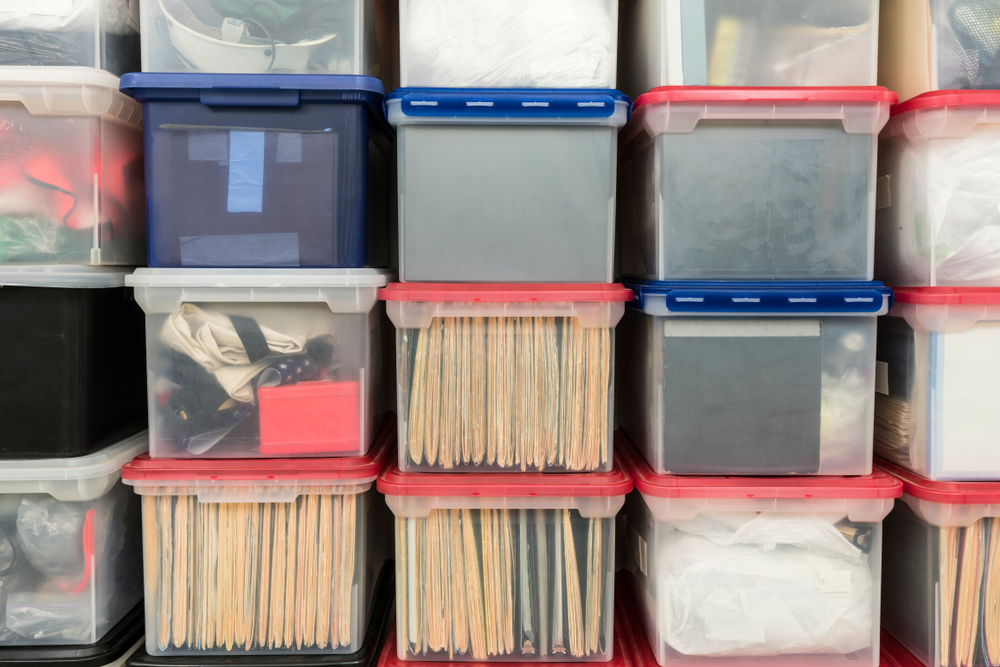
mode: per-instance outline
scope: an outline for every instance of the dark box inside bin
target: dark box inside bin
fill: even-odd
[[[388,261],[388,225],[390,214],[390,177],[393,154],[391,130],[383,118],[381,83],[369,77],[301,75],[232,75],[132,74],[122,78],[122,89],[143,103],[150,267],[341,267],[385,266]]]
[[[115,443],[147,427],[144,316],[126,287],[102,288],[72,288],[5,286],[0,287],[0,431],[0,459],[60,458],[80,456]]]

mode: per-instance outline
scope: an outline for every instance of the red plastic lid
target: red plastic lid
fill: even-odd
[[[880,659],[879,663],[880,667],[925,667],[925,665],[914,656],[884,629],[880,630]]]
[[[896,303],[906,303],[922,305],[983,305],[1000,304],[1000,287],[899,287],[893,289]]]
[[[903,488],[900,482],[885,472],[875,470],[871,475],[853,477],[809,476],[758,477],[742,476],[678,476],[657,474],[620,429],[615,435],[615,452],[622,464],[632,477],[635,488],[644,494],[655,497],[672,498],[801,498],[882,499],[900,497]]]
[[[875,465],[901,481],[903,493],[918,499],[944,504],[987,504],[1000,503],[1000,482],[945,482],[928,480],[912,472],[880,458],[875,457]]]
[[[378,478],[377,489],[385,495],[417,497],[435,496],[450,497],[609,497],[625,495],[633,489],[632,481],[616,457],[613,468],[610,472],[568,473],[478,473],[404,473],[399,470],[398,459],[391,462]]]
[[[733,87],[711,86],[664,86],[655,88],[639,97],[634,104],[635,109],[648,104],[675,102],[706,103],[715,102],[764,102],[768,103],[783,102],[791,103],[826,102],[880,102],[894,104],[899,100],[897,94],[879,86],[857,87]]]
[[[395,457],[396,441],[396,415],[389,415],[382,426],[365,456],[337,458],[247,459],[153,459],[147,454],[140,455],[122,467],[122,478],[128,480],[179,482],[195,480],[305,480],[326,481],[375,479],[385,466],[390,456]]]
[[[901,103],[894,105],[890,111],[890,116],[894,116],[904,113],[921,109],[952,107],[983,107],[1000,105],[1000,91],[994,90],[937,90],[924,93]]]
[[[379,299],[386,301],[453,302],[631,302],[633,293],[619,284],[456,284],[434,283],[392,283],[379,291]]]

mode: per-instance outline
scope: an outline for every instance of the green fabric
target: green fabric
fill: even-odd
[[[72,230],[59,223],[54,223],[48,220],[31,216],[19,217],[0,215],[0,262],[18,262],[51,261],[57,256],[77,253],[90,247],[90,232]]]

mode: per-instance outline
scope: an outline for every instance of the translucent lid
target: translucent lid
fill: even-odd
[[[991,305],[1000,304],[1000,287],[945,287],[929,286],[927,287],[900,287],[894,288],[895,299],[897,303],[904,304],[931,305]]]
[[[476,88],[460,89],[438,88],[400,88],[386,98],[388,102],[399,101],[399,111],[407,116],[490,117],[572,118],[610,118],[615,114],[617,105],[621,103],[630,107],[631,103],[627,96],[616,90],[560,89],[502,89]]]
[[[898,99],[898,95],[881,86],[805,87],[736,87],[714,86],[664,86],[655,88],[639,97],[635,102],[636,109],[646,105],[668,102],[686,102],[699,103],[722,102],[804,103],[857,102],[878,102],[894,104]]]
[[[620,429],[615,435],[615,455],[632,477],[636,489],[646,495],[661,498],[797,498],[884,499],[898,498],[902,492],[902,483],[883,471],[876,471],[869,475],[853,477],[806,476],[761,477],[739,476],[681,476],[657,474]]]
[[[274,482],[304,480],[317,483],[358,484],[374,481],[396,448],[396,419],[387,419],[365,456],[339,458],[291,459],[153,459],[146,455],[139,456],[122,467],[122,477],[126,484],[136,485],[153,483],[159,486],[183,485],[201,481],[224,482]]]
[[[919,109],[930,109],[952,107],[977,107],[1000,106],[1000,91],[992,90],[937,90],[927,92],[895,105],[890,109],[890,115],[894,116]]]
[[[296,102],[286,105],[295,106],[299,101],[329,102],[374,103],[380,105],[384,96],[384,86],[378,78],[366,76],[323,74],[270,74],[206,73],[156,73],[139,72],[122,75],[120,87],[121,91],[139,101],[197,101],[209,104],[240,106],[286,106],[279,101]],[[285,95],[275,95],[275,91],[283,91]],[[300,92],[304,95],[288,95]]]
[[[1000,481],[992,482],[953,482],[931,481],[903,468],[876,457],[874,461],[876,467],[882,469],[900,481],[902,485],[902,492],[917,499],[944,504],[967,505],[983,505],[1000,503]]]
[[[386,301],[429,302],[482,302],[505,303],[545,302],[627,302],[632,300],[632,292],[619,284],[455,284],[433,283],[393,283],[379,291],[379,299]]]
[[[0,286],[16,286],[70,288],[111,288],[124,286],[126,278],[132,270],[131,268],[94,266],[65,264],[50,264],[46,265],[0,265]]]
[[[179,268],[140,268],[126,278],[125,284],[138,287],[264,287],[272,288],[291,287],[383,287],[396,277],[391,270],[366,268],[354,269],[201,269]]]
[[[137,130],[142,126],[142,106],[119,91],[119,79],[113,75],[100,69],[83,67],[48,67],[2,66],[0,70],[0,101],[13,101],[21,103],[34,116],[92,116],[131,126]]]
[[[464,473],[457,472],[437,473],[404,473],[399,470],[398,459],[392,460],[379,477],[377,485],[378,490],[388,496],[421,497],[564,497],[604,497],[623,496],[632,490],[632,481],[616,457],[613,468],[610,472],[565,473]]]
[[[828,283],[679,281],[675,282],[623,279],[624,286],[633,291],[634,299],[629,305],[653,315],[681,314],[698,315],[840,315],[847,316],[884,314],[891,307],[893,291],[879,282],[832,282]]]

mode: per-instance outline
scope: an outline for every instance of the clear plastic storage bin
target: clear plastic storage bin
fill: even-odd
[[[156,267],[355,267],[387,265],[392,134],[382,112],[383,86],[371,77],[181,74],[131,74],[122,78],[122,89],[143,103],[149,219],[149,265]]]
[[[996,482],[951,483],[929,481],[903,469],[877,459],[876,466],[890,472],[902,482],[903,493],[884,525],[884,574],[882,623],[884,628],[925,667],[958,667],[962,665],[989,665],[1000,661],[997,644],[999,565],[997,551],[1000,547],[1000,485]]]
[[[629,100],[615,91],[398,90],[387,98],[388,120],[397,129],[400,280],[427,282],[611,282],[614,278],[614,227],[618,130],[628,121]]]
[[[58,662],[53,654],[26,649],[45,645],[92,647],[80,653],[65,652],[62,657],[85,658],[142,600],[141,565],[136,556],[141,550],[139,502],[120,481],[122,465],[147,449],[146,433],[142,433],[84,457],[18,461],[5,460],[0,468],[0,604],[0,664],[7,657],[21,656],[24,660],[48,665]],[[25,651],[14,654],[7,647],[23,647]]]
[[[0,4],[0,66],[47,66],[101,68],[117,75],[137,70],[140,62],[139,5],[138,0],[3,0]]]
[[[902,101],[931,90],[948,89],[1000,89],[1000,72],[997,68],[997,41],[1000,37],[1000,8],[989,0],[882,0],[879,39],[879,84],[898,92]]]
[[[379,293],[396,328],[397,401],[400,437],[399,466],[404,471],[609,471],[612,466],[611,450],[614,407],[614,330],[632,293],[618,285],[484,285],[393,284]]]
[[[143,167],[142,115],[140,105],[119,92],[119,78],[99,70],[68,67],[0,67],[0,264],[41,262],[54,263],[133,265],[145,264],[146,236]],[[4,14],[0,10],[0,45]]]
[[[366,75],[381,78],[388,87],[394,86],[397,30],[394,5],[386,0],[276,0],[256,2],[249,0],[130,0],[141,7],[143,72],[186,72],[261,74],[321,74]]]
[[[379,478],[378,485],[395,517],[397,646],[398,660],[477,662],[606,662],[612,659],[615,533],[615,517],[633,483],[618,464],[611,472],[552,475],[533,473],[508,475],[403,473],[392,461]]]
[[[147,428],[142,312],[124,286],[126,271],[100,267],[64,265],[0,266],[0,434],[0,468],[11,459],[49,459],[83,456],[114,444]],[[5,588],[0,583],[0,599]]]
[[[944,91],[927,93],[893,108],[890,121],[880,135],[875,276],[891,285],[963,285],[1000,286],[1000,162],[1000,93],[993,91]]]
[[[407,87],[488,88],[615,88],[618,39],[618,0],[549,0],[542,2],[527,0],[399,0],[401,85]]]
[[[870,86],[876,84],[879,26],[879,0],[845,0],[832,5],[824,0],[626,0],[621,7],[621,88],[634,97],[653,88],[666,85],[757,86]]]
[[[896,95],[880,88],[753,88],[671,87],[655,90],[637,99],[633,116],[620,138],[618,219],[621,274],[660,280],[872,280],[873,268],[877,135],[886,122]]]
[[[387,284],[392,274],[376,269],[340,270],[242,270],[140,269],[127,280],[146,314],[146,349],[151,440],[150,455],[154,458],[223,458],[354,457],[363,455],[390,408],[391,366],[381,363],[392,352],[389,342],[383,343],[383,317],[377,303],[377,289]]]
[[[862,475],[871,472],[875,375],[876,316],[888,312],[892,292],[878,283],[839,284],[735,284],[626,282],[636,296],[619,326],[617,401],[620,425],[628,432],[657,473],[755,475]]]
[[[899,482],[881,470],[862,477],[769,478],[765,477],[684,477],[657,475],[624,437],[616,439],[616,454],[634,479],[636,490],[626,500],[625,568],[633,575],[638,605],[658,664],[666,666],[701,667],[789,664],[817,666],[833,665],[879,667],[879,594],[881,583],[882,521],[903,489]]]
[[[141,456],[124,467],[123,478],[142,498],[143,554],[148,654],[184,656],[237,655],[350,654],[359,650],[372,612],[376,580],[389,553],[389,534],[384,529],[393,522],[373,484],[395,448],[395,426],[391,423],[382,429],[367,456],[337,459],[233,460],[166,460]]]
[[[876,385],[875,408],[875,454],[933,480],[987,480],[1000,478],[1000,449],[997,445],[996,411],[1000,398],[1000,288],[937,288],[900,288],[895,291],[896,301],[888,316],[879,319],[877,353],[879,379]]]

